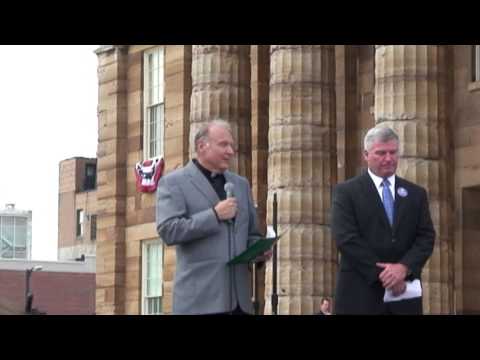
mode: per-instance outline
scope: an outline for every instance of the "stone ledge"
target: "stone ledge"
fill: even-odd
[[[472,92],[477,91],[479,91],[480,89],[480,81],[476,81],[474,82],[470,82],[468,85],[468,91]]]
[[[129,46],[127,45],[102,45],[97,49],[93,51],[97,54],[97,55],[114,50],[115,48],[119,48],[120,50],[125,49]]]
[[[93,51],[98,55],[99,54],[113,50],[116,47],[113,45],[102,45],[97,49]]]

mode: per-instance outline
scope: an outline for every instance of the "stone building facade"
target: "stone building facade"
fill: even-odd
[[[278,270],[279,314],[311,314],[318,311],[321,297],[334,295],[338,255],[330,234],[329,219],[332,187],[338,182],[359,174],[363,166],[361,156],[363,136],[368,128],[381,123],[391,126],[399,133],[401,143],[398,174],[423,186],[428,192],[433,220],[438,235],[433,254],[423,273],[424,309],[428,314],[480,313],[480,266],[475,260],[480,251],[478,218],[480,214],[480,90],[480,51],[477,45],[146,45],[115,46],[109,45],[98,48],[99,105],[98,110],[99,131],[97,208],[98,216],[96,312],[109,314],[170,313],[175,262],[175,249],[162,247],[155,230],[155,194],[136,192],[134,168],[136,162],[155,156],[164,157],[167,172],[185,164],[192,153],[192,135],[202,122],[219,117],[231,122],[238,147],[233,169],[250,179],[263,231],[272,221],[272,197],[277,193],[279,233],[286,232],[278,246]],[[258,278],[262,284],[262,310],[270,314],[271,262]],[[145,260],[149,244],[156,244],[151,260]],[[156,282],[161,284],[150,297],[146,289]],[[160,268],[154,277],[151,273],[152,263]],[[153,298],[156,309],[148,310]]]

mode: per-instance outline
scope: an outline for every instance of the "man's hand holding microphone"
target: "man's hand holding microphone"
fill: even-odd
[[[220,221],[229,220],[233,219],[236,215],[237,211],[237,202],[236,198],[232,197],[219,202],[214,208],[218,218]]]

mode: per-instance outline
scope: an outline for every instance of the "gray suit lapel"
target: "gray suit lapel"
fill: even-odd
[[[209,182],[201,171],[197,167],[191,160],[187,165],[185,169],[186,173],[194,187],[210,202],[212,206],[215,206],[220,200],[217,194]]]

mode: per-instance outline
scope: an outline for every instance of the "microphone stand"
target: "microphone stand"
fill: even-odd
[[[273,247],[272,262],[272,294],[271,298],[272,308],[272,314],[277,315],[278,300],[277,287],[277,243],[276,241]],[[275,238],[279,237],[278,236],[277,229],[277,215],[278,217],[277,210],[277,195],[275,192],[273,195],[273,229],[275,234]]]
[[[253,296],[253,303],[254,315],[259,315],[260,313],[260,304],[258,290],[258,271],[263,267],[264,263],[262,262],[260,263],[254,262],[253,261],[252,266]],[[257,205],[255,205],[255,208],[257,208]]]
[[[253,263],[252,266],[252,284],[251,284],[253,287],[253,300],[252,302],[254,311],[254,315],[258,315],[258,308],[259,306],[257,298],[257,287],[256,283],[257,279],[257,267],[255,263]]]

